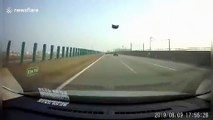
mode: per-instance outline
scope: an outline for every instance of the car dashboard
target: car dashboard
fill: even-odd
[[[104,119],[108,120],[113,119],[113,120],[118,119],[123,120],[128,119],[151,119],[149,120],[158,119],[178,119],[183,118],[187,119],[187,117],[193,118],[195,116],[189,116],[188,113],[198,112],[198,110],[200,114],[202,112],[207,114],[199,117],[208,117],[208,111],[210,111],[210,102],[203,101],[202,99],[196,98],[191,98],[183,100],[171,101],[164,102],[133,104],[92,104],[76,103],[72,103],[68,102],[68,104],[61,105],[57,104],[48,104],[48,102],[38,102],[42,100],[40,99],[23,96],[21,97],[9,100],[3,102],[3,108],[4,112],[3,117],[6,120],[17,120],[22,119],[41,120],[46,119],[44,120],[61,119],[77,120],[90,119]],[[48,100],[53,103],[57,102],[53,100]]]

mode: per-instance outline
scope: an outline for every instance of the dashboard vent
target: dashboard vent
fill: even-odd
[[[58,108],[52,107],[48,107],[49,109],[61,111],[70,112],[74,113],[87,114],[104,114],[104,112],[102,111],[95,111],[81,110],[74,109],[64,108]]]

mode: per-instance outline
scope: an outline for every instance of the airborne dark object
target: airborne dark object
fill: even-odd
[[[120,26],[118,25],[113,25],[112,23],[112,28],[115,29],[116,29]]]

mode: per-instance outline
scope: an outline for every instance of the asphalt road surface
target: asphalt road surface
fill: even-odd
[[[104,55],[98,60],[87,68],[75,76],[71,78],[65,83],[59,87],[59,89],[68,90],[74,89],[85,90],[132,90],[155,91],[178,91],[183,92],[194,93],[203,79],[208,79],[210,74],[210,70],[205,68],[201,68],[191,65],[187,64],[155,59],[140,57],[129,56],[123,55],[115,56],[108,54],[109,55]]]

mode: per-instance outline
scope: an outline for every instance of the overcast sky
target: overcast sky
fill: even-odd
[[[141,50],[144,42],[146,50],[149,48],[149,38],[152,37],[154,38],[152,42],[153,48],[168,48],[168,39],[171,39],[171,48],[198,47],[210,47],[213,39],[213,13],[212,15],[213,7],[213,0],[3,0],[4,12],[4,41],[11,40],[14,49],[20,48],[21,41],[26,41],[27,49],[32,48],[33,43],[37,42],[40,47],[44,43],[51,45],[71,46],[85,48],[101,50],[111,50],[115,48],[121,48],[122,46],[129,48],[131,42],[132,42],[134,51],[135,49]],[[7,8],[16,9],[23,9],[28,8],[35,9],[39,9],[39,13],[11,13],[9,14],[5,12]],[[112,29],[110,24],[118,24],[120,25],[119,29]]]

